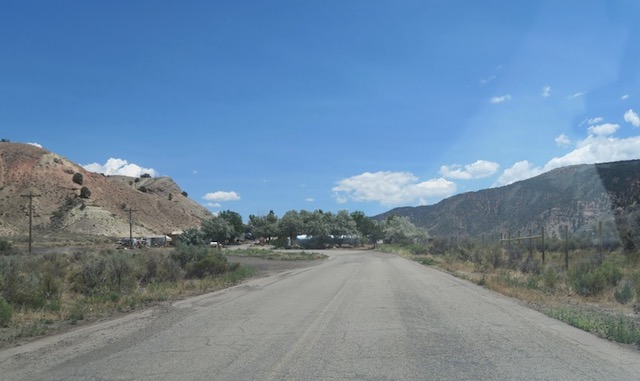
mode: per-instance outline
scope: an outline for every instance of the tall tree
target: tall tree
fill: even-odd
[[[217,216],[210,219],[203,221],[201,229],[204,234],[205,238],[211,241],[215,241],[219,243],[224,243],[228,240],[230,240],[234,231],[233,226],[229,222],[222,218]]]
[[[272,237],[278,235],[277,227],[278,219],[274,212],[270,211],[268,215],[264,216],[260,216],[252,215],[249,216],[249,221],[247,225],[247,229],[255,236],[259,238],[265,238],[268,240]]]
[[[232,228],[229,239],[232,241],[234,241],[244,233],[245,227],[243,223],[241,215],[239,213],[229,210],[223,211],[219,213],[218,217],[223,219],[223,220],[227,221]]]
[[[386,221],[384,230],[386,239],[387,239],[392,243],[409,243],[416,239],[422,238],[426,236],[425,232],[417,228],[414,224],[410,222],[409,218],[402,216],[390,216]]]
[[[355,222],[347,210],[340,210],[333,218],[331,229],[331,235],[333,235],[335,243],[336,241],[340,247],[341,247],[346,237],[352,238],[358,233],[356,224]]]
[[[289,237],[291,245],[295,245],[295,240],[297,235],[302,233],[303,225],[303,221],[301,215],[298,211],[294,210],[290,210],[284,214],[282,218],[278,221],[278,227],[279,235],[283,237]]]

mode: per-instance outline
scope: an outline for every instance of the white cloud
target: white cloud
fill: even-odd
[[[207,207],[214,208],[220,208],[222,205],[219,203],[212,203],[210,202],[206,204]]]
[[[493,104],[498,104],[503,103],[507,101],[511,100],[511,95],[509,94],[506,95],[493,97],[489,101]]]
[[[43,148],[43,146],[41,144],[33,142],[30,142],[26,143],[26,144],[38,147],[39,148]]]
[[[343,203],[349,200],[371,202],[377,202],[386,206],[411,204],[418,202],[423,204],[427,198],[452,196],[456,191],[456,184],[443,178],[429,180],[418,183],[418,178],[410,172],[395,172],[381,171],[373,173],[367,172],[338,181],[336,186],[332,189],[338,202]]]
[[[577,143],[575,149],[562,157],[557,157],[552,159],[545,165],[544,170],[546,171],[568,165],[587,164],[625,160],[640,159],[640,136],[637,136],[621,139],[605,135],[590,135],[585,139]]]
[[[522,180],[533,177],[542,173],[544,171],[540,168],[534,166],[526,160],[515,163],[512,167],[505,170],[501,176],[498,179],[494,185],[501,186],[510,184]]]
[[[97,173],[102,173],[106,175],[120,175],[132,177],[139,177],[144,174],[148,174],[154,177],[158,175],[157,171],[151,168],[145,168],[132,163],[131,164],[126,160],[115,158],[111,158],[103,165],[96,163],[89,164],[81,166],[86,170]]]
[[[315,199],[310,197],[308,198],[306,198],[305,201],[308,202],[315,202]]]
[[[587,129],[590,135],[605,136],[612,135],[618,130],[620,126],[617,124],[606,123],[604,124],[591,126]]]
[[[460,165],[453,165],[449,166],[445,165],[441,167],[440,172],[441,175],[446,178],[459,179],[474,179],[487,177],[496,173],[499,168],[499,164],[497,163],[484,160],[479,160],[473,163],[465,165],[464,167]]]
[[[571,144],[571,140],[563,133],[554,139],[557,145],[564,147],[568,146]]]
[[[542,97],[549,97],[551,94],[551,86],[547,85],[543,87],[542,93]]]
[[[627,94],[624,95],[620,97],[622,98],[619,99],[624,100],[625,100],[629,98],[629,95]]]
[[[638,114],[631,109],[629,109],[624,115],[624,120],[629,123],[630,123],[635,127],[640,127],[640,118]]]
[[[580,97],[586,95],[586,92],[577,92],[572,95],[568,96],[567,99],[571,99]]]
[[[588,119],[588,124],[592,125],[596,124],[601,123],[604,121],[604,118],[600,117],[596,117],[594,118]]]
[[[233,191],[218,191],[214,192],[208,193],[203,196],[204,200],[216,202],[235,201],[240,200],[240,195]]]

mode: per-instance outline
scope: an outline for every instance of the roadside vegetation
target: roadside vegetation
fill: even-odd
[[[0,347],[27,337],[38,336],[80,323],[131,311],[146,305],[211,291],[232,285],[252,275],[254,270],[250,267],[228,262],[222,251],[205,246],[180,244],[174,248],[139,250],[106,250],[78,249],[72,253],[55,253],[40,255],[24,255],[11,249],[0,256]]]
[[[385,245],[381,250],[397,253],[426,265],[433,266],[497,292],[526,302],[530,306],[552,317],[599,336],[620,343],[640,345],[640,250],[623,246],[601,247],[570,242],[571,250],[563,251],[564,242],[550,241],[545,248],[545,262],[542,261],[542,247],[527,247],[526,241],[509,244],[502,242],[483,243],[469,240],[435,239],[426,244]]]

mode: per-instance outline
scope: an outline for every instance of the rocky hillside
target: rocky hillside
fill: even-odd
[[[16,143],[0,142],[0,238],[28,234],[28,213],[29,197],[22,197],[31,193],[39,196],[33,198],[33,225],[35,230],[50,233],[61,232],[114,237],[129,236],[129,208],[133,209],[134,235],[164,234],[194,226],[199,226],[202,220],[211,217],[211,213],[204,207],[185,196],[180,188],[169,178],[133,178],[122,176],[107,176],[87,171],[80,166],[59,155],[32,145]]]
[[[560,231],[566,224],[572,233],[591,234],[601,221],[612,239],[629,230],[638,228],[638,217],[640,210],[640,159],[603,164],[570,166],[553,170],[536,177],[505,186],[457,195],[430,206],[396,208],[374,218],[380,219],[392,215],[408,216],[416,226],[425,227],[432,236],[466,236],[477,237],[481,235],[516,234],[519,230],[524,235],[531,229],[538,233],[543,226],[548,235],[560,236]]]

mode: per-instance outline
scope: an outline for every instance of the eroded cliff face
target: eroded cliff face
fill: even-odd
[[[164,234],[200,225],[202,220],[211,218],[211,213],[204,207],[183,195],[179,186],[169,178],[131,178],[123,176],[106,176],[88,171],[64,157],[35,146],[27,144],[1,142],[0,147],[0,236],[25,235],[28,224],[29,194],[38,196],[32,198],[34,228],[44,232],[59,232],[104,236],[129,236],[129,215],[127,209],[134,209],[134,231],[135,235]],[[80,197],[83,186],[89,190],[90,197]],[[81,174],[81,184],[73,179],[75,174]]]

